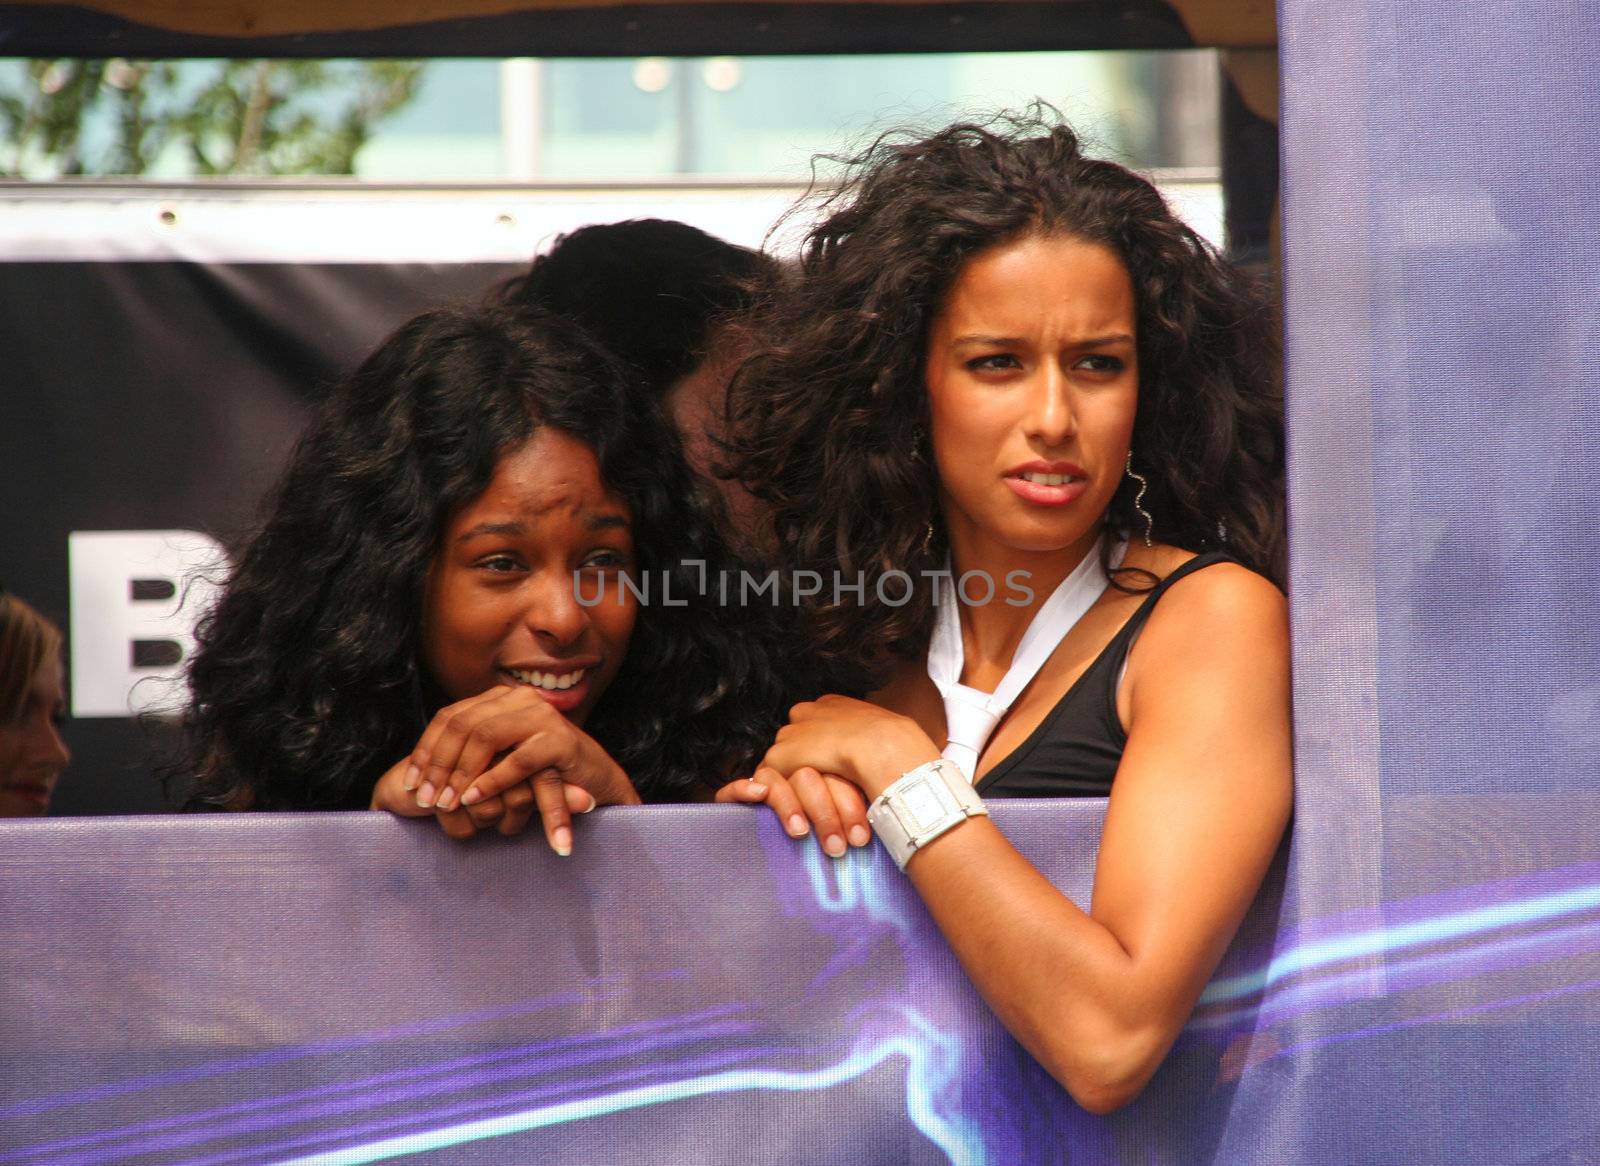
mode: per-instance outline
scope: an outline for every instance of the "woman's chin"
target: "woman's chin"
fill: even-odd
[[[14,786],[0,787],[0,817],[43,817],[48,811],[52,791],[50,783],[20,783]]]
[[[1016,524],[991,532],[988,541],[990,545],[1010,553],[1042,556],[1066,554],[1082,547],[1092,531],[1087,531],[1078,523],[1066,528],[1059,524]]]

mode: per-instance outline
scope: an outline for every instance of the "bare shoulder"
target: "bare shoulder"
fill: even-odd
[[[1239,564],[1223,561],[1195,571],[1174,582],[1155,606],[1129,657],[1129,678],[1148,677],[1152,666],[1167,674],[1170,666],[1195,680],[1222,672],[1248,671],[1271,683],[1286,683],[1289,658],[1289,624],[1287,599],[1271,580]]]
[[[1291,719],[1290,642],[1287,599],[1269,579],[1238,564],[1223,561],[1197,569],[1172,582],[1157,604],[1130,651],[1124,683],[1118,692],[1118,707],[1129,741],[1115,782],[1124,791],[1159,791],[1161,798],[1172,798],[1174,783],[1200,797],[1207,789],[1235,808],[1241,796],[1262,808],[1270,824],[1286,813],[1290,795]],[[1196,773],[1211,773],[1213,781],[1197,781]]]
[[[1287,604],[1283,594],[1270,579],[1238,563],[1224,561],[1205,566],[1172,583],[1152,612],[1143,635],[1161,639],[1186,633],[1202,638],[1231,630],[1268,632],[1287,628]],[[1165,580],[1197,556],[1192,552],[1172,545],[1158,544],[1152,547],[1130,546],[1123,564],[1143,574],[1146,579]]]
[[[1288,606],[1285,596],[1271,580],[1237,563],[1221,562],[1195,571],[1172,584],[1150,617],[1153,626],[1158,619],[1212,628],[1223,626],[1266,628],[1286,624]]]

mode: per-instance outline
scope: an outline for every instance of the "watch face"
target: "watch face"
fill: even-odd
[[[907,829],[908,834],[914,836],[943,820],[948,814],[948,809],[928,778],[924,777],[913,782],[899,791],[895,809]]]

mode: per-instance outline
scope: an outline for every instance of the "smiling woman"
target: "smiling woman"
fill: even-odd
[[[299,444],[264,525],[242,553],[222,598],[199,630],[186,756],[177,768],[192,809],[325,809],[373,806],[412,816],[435,815],[446,832],[463,837],[490,826],[515,834],[538,812],[554,849],[571,851],[570,813],[604,803],[699,798],[753,761],[786,703],[760,627],[695,602],[642,606],[630,580],[668,576],[679,596],[693,596],[697,572],[723,563],[711,500],[691,479],[670,430],[651,408],[631,401],[615,364],[567,321],[534,308],[430,312],[403,326],[328,398]],[[493,796],[469,787],[492,774]]]
[[[456,702],[425,731],[414,753],[377,783],[371,805],[408,817],[434,812],[454,833],[494,822],[504,834],[519,832],[537,809],[554,850],[571,853],[570,808],[583,812],[605,802],[638,802],[632,782],[610,756],[580,729],[623,665],[637,617],[637,596],[618,580],[635,566],[629,509],[603,482],[593,449],[561,430],[544,427],[502,455],[485,490],[451,517],[424,586],[421,656],[424,669],[445,699]],[[497,782],[498,796],[488,799],[470,786],[477,779]],[[585,576],[591,577],[592,603],[579,599]]]
[[[614,582],[634,565],[629,508],[604,486],[592,449],[563,431],[545,428],[502,457],[485,491],[453,516],[427,580],[422,658],[446,698],[459,701],[498,685],[527,685],[575,723],[583,723],[622,665],[637,613],[637,595]]]

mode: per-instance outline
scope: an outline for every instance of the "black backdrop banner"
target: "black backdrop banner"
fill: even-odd
[[[171,686],[123,681],[171,675],[171,637],[160,626],[183,597],[170,573],[173,560],[202,566],[204,540],[176,538],[172,532],[198,532],[229,545],[249,530],[300,429],[308,405],[403,320],[438,303],[475,299],[517,266],[506,263],[304,263],[64,261],[0,263],[0,351],[5,353],[0,409],[0,456],[8,505],[0,508],[0,575],[7,587],[58,621],[69,636],[69,742],[75,757],[56,792],[54,814],[122,813],[161,809],[165,803],[149,762],[145,728],[106,705],[106,693],[121,686],[139,708],[172,700]],[[143,618],[153,623],[153,634],[116,636]],[[150,555],[168,560],[137,592],[132,584],[151,575]],[[87,532],[124,532],[120,539],[84,538]]]
[[[180,669],[194,619],[207,597],[206,567],[250,533],[310,406],[404,320],[435,306],[476,301],[561,234],[584,224],[653,216],[679,219],[744,246],[761,246],[802,188],[740,181],[649,185],[418,187],[256,184],[165,186],[67,182],[13,186],[0,196],[0,580],[60,624],[68,637],[69,743],[75,757],[55,791],[53,815],[157,812],[169,808],[155,775],[152,741],[160,726],[131,715],[172,709],[185,698]]]

